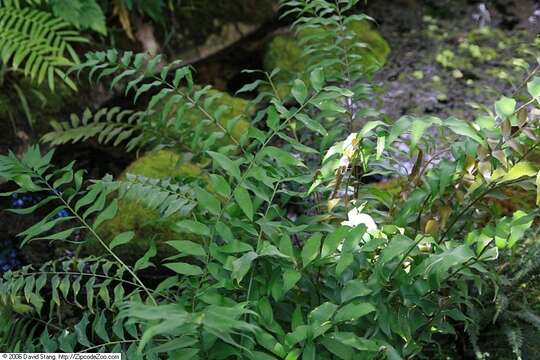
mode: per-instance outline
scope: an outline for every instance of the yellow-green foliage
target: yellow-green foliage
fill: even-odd
[[[159,258],[174,255],[173,248],[163,242],[176,239],[179,235],[169,230],[170,225],[179,219],[174,217],[162,219],[157,210],[152,210],[139,203],[129,200],[120,200],[117,215],[112,219],[104,223],[99,227],[98,232],[106,242],[110,242],[118,234],[128,231],[135,231],[135,236],[128,244],[116,247],[115,252],[125,261],[132,263],[142,256],[148,250],[151,239],[155,240]],[[195,177],[201,175],[201,169],[196,165],[184,162],[178,154],[167,150],[162,150],[144,155],[128,166],[119,179],[123,179],[127,173],[161,179],[169,177]],[[86,246],[86,251],[96,255],[105,254],[104,249],[92,238]]]
[[[224,105],[228,108],[221,113],[219,120],[221,125],[225,128],[228,129],[233,137],[238,140],[247,129],[249,125],[248,117],[253,113],[253,109],[247,100],[231,96],[227,94],[213,89],[208,92],[208,97],[219,96],[209,107],[207,110],[210,115],[215,116],[216,112],[220,106]],[[186,116],[193,125],[195,125],[202,120],[208,118],[198,109],[194,108],[186,111]],[[230,130],[228,126],[230,121],[237,117],[241,117]],[[217,126],[213,126],[208,132],[218,130]],[[225,140],[229,142],[230,138]]]
[[[289,34],[285,35],[279,35],[273,38],[269,45],[264,58],[264,68],[268,71],[278,68],[281,70],[276,79],[278,83],[285,82],[301,77],[306,80],[308,77],[306,73],[306,59],[302,56],[304,47],[301,43],[301,38],[310,35],[315,31],[320,31],[315,29],[301,31],[296,35]],[[348,27],[356,36],[353,41],[367,44],[367,48],[355,48],[351,51],[355,54],[362,56],[362,64],[365,69],[367,74],[371,74],[378,70],[385,62],[390,51],[389,45],[379,33],[371,28],[371,24],[367,21],[357,21],[349,23]]]

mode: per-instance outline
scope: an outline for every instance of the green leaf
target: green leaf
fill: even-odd
[[[426,129],[430,127],[432,123],[423,118],[420,119],[416,119],[412,122],[411,127],[411,140],[410,140],[412,149],[413,148],[415,148],[418,142],[423,136],[425,132]]]
[[[387,124],[382,121],[378,120],[376,121],[369,121],[364,125],[359,133],[359,134],[362,138],[367,136],[372,130],[380,126],[387,126]]]
[[[269,128],[276,131],[279,129],[280,121],[280,117],[276,110],[274,106],[269,106],[266,112],[267,114],[267,124]]]
[[[357,297],[360,297],[368,295],[373,291],[367,287],[366,282],[358,279],[354,279],[356,280],[351,280],[346,284],[341,293],[341,299],[342,303],[347,302]]]
[[[195,187],[195,195],[198,201],[198,205],[204,210],[208,211],[214,215],[218,215],[221,210],[221,204],[219,200],[214,196],[205,190],[199,187]]]
[[[118,200],[114,199],[107,208],[98,215],[93,225],[94,229],[97,229],[101,223],[102,224],[105,221],[113,219],[116,215],[118,210]]]
[[[291,321],[291,328],[293,331],[297,328],[303,325],[304,325],[304,320],[301,308],[299,304],[297,304],[293,313]]]
[[[264,151],[264,153],[275,159],[278,164],[280,165],[303,166],[305,167],[301,160],[298,159],[289,152],[286,151],[273,146],[268,146]]]
[[[110,242],[109,247],[111,250],[118,246],[125,244],[132,240],[135,234],[133,231],[129,231],[121,233],[114,237],[114,239]]]
[[[312,119],[307,115],[302,113],[298,113],[295,117],[297,119],[301,122],[309,129],[313,131],[317,132],[323,136],[327,136],[328,134],[327,130],[317,121]]]
[[[379,351],[379,347],[376,342],[358,337],[358,336],[353,333],[347,332],[336,332],[329,335],[329,338],[333,339],[345,345],[351,346],[357,350],[362,351],[368,351],[375,352]]]
[[[341,343],[329,337],[329,335],[325,335],[321,341],[322,345],[330,352],[335,355],[342,360],[354,360],[354,351],[352,347]]]
[[[298,79],[297,78],[294,82],[291,92],[293,96],[299,104],[303,104],[307,98],[308,92],[307,88],[305,84],[302,80]]]
[[[348,252],[343,252],[339,258],[338,262],[336,266],[336,275],[339,276],[353,263],[354,259],[353,253],[350,251],[346,251]]]
[[[292,258],[294,258],[294,252],[292,243],[290,238],[288,235],[284,234],[280,239],[279,248],[280,251],[284,254]]]
[[[197,221],[191,220],[183,220],[175,223],[171,228],[174,231],[180,233],[186,232],[209,237],[211,235],[210,230],[206,225]]]
[[[349,232],[351,227],[346,226],[342,226],[337,228],[334,232],[326,237],[322,249],[321,254],[321,258],[331,255],[336,251]]]
[[[195,345],[198,341],[194,338],[189,336],[185,336],[178,337],[164,343],[149,350],[148,353],[166,353],[171,352],[174,350],[184,349],[191,346]],[[186,354],[183,350],[180,354]]]
[[[234,191],[234,197],[237,203],[247,217],[252,221],[253,219],[254,213],[253,204],[250,196],[247,190],[240,186],[238,186]]]
[[[514,113],[516,105],[516,100],[503,96],[502,98],[495,103],[495,109],[497,114],[500,118],[504,119],[510,116]]]
[[[513,166],[509,171],[498,180],[500,182],[505,182],[512,181],[518,179],[522,177],[531,177],[536,176],[537,172],[534,165],[530,162],[522,161]]]
[[[98,3],[94,0],[87,0],[82,2],[81,10],[79,18],[81,27],[85,28],[89,28],[101,34],[106,35],[107,33],[106,20],[102,10]]]
[[[239,258],[233,262],[232,267],[233,265],[233,270],[231,275],[233,279],[240,283],[251,267],[254,260],[258,257],[257,253],[250,251]]]
[[[316,67],[310,74],[310,82],[315,91],[320,91],[324,85],[325,81],[324,71],[322,67]]]
[[[286,269],[283,273],[283,292],[285,293],[292,289],[301,278],[301,273],[293,269]]]
[[[156,256],[157,252],[156,246],[153,240],[152,242],[151,240],[149,249],[146,252],[140,259],[138,259],[134,266],[133,270],[136,271],[142,270],[152,266],[154,266],[154,264],[150,262],[150,259],[155,256]]]
[[[201,245],[191,241],[183,240],[174,240],[172,241],[167,241],[166,243],[176,249],[179,253],[194,256],[198,256],[202,257],[206,256],[206,252]]]
[[[214,190],[220,194],[225,197],[229,197],[231,192],[231,188],[227,180],[223,177],[219,175],[215,174],[211,174],[209,177],[212,185],[213,190]]]
[[[379,261],[384,265],[385,263],[399,255],[403,254],[415,243],[411,239],[405,236],[401,235],[395,235],[390,241],[390,242],[382,252],[381,256]]]
[[[537,174],[536,179],[536,204],[537,206],[540,205],[540,170]]]
[[[312,341],[308,341],[305,346],[303,350],[302,356],[302,360],[315,360],[316,358],[316,348]]]
[[[326,302],[311,311],[308,318],[311,322],[320,324],[330,320],[338,308],[338,306],[330,302]]]
[[[485,141],[479,134],[468,122],[456,119],[457,118],[450,117],[443,122],[444,125],[455,133],[459,135],[465,136],[470,138],[474,140],[480,144],[484,144]]]
[[[232,176],[238,180],[241,178],[241,173],[238,165],[226,156],[220,153],[214,152],[209,150],[208,153],[213,159],[228,175]]]
[[[536,98],[540,97],[540,78],[539,76],[535,76],[532,80],[528,82],[527,87],[528,91],[531,96],[531,97]]]
[[[202,275],[203,273],[202,269],[198,266],[190,264],[179,262],[175,262],[177,263],[170,263],[164,264],[166,267],[179,274],[187,276],[195,276]]]
[[[322,234],[320,233],[316,233],[309,238],[304,245],[301,254],[303,267],[307,266],[319,256]]]
[[[337,322],[348,321],[353,321],[374,311],[376,311],[375,307],[369,303],[352,303],[346,305],[337,311],[333,321]]]
[[[89,325],[88,314],[84,313],[83,317],[79,323],[74,326],[74,329],[77,336],[78,342],[84,346],[88,347],[91,346],[89,340],[88,341],[86,330],[87,332],[87,326]]]
[[[384,136],[380,136],[378,137],[377,138],[376,154],[376,158],[378,161],[381,157],[383,153],[385,147],[385,143],[386,137]]]

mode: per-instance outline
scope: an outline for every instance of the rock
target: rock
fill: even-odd
[[[299,77],[305,80],[309,78],[306,68],[306,60],[302,55],[304,45],[301,44],[302,38],[311,35],[315,30],[304,30],[295,35],[290,34],[278,35],[273,38],[268,47],[264,57],[264,69],[269,72],[276,68],[281,70],[276,77],[277,83],[286,83]],[[355,48],[352,52],[363,57],[362,62],[367,74],[371,75],[383,66],[390,51],[389,45],[387,43],[377,31],[373,30],[371,24],[367,21],[356,21],[349,24],[349,29],[356,34],[354,41],[366,43],[368,48]]]
[[[279,8],[277,0],[246,0],[226,1],[202,0],[195,6],[188,4],[176,6],[172,15],[172,21],[173,27],[172,31],[173,36],[170,40],[169,48],[174,49],[173,59],[182,59],[185,63],[193,63],[210,56],[228,47],[256,31],[261,25],[273,19],[276,15]]]

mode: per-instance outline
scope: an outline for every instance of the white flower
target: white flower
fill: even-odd
[[[358,133],[352,133],[342,142],[342,156],[339,163],[339,167],[348,167],[350,162],[356,153],[358,141],[356,140]]]
[[[361,212],[363,206],[353,209],[348,212],[348,221],[343,221],[341,224],[346,226],[355,227],[363,223],[367,228],[367,232],[377,231],[377,226],[375,222],[371,216],[367,214]]]

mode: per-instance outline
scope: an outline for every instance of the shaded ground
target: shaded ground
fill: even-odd
[[[382,111],[395,120],[405,114],[423,115],[428,114],[444,117],[452,115],[472,119],[475,112],[475,103],[489,105],[503,93],[511,92],[522,80],[529,66],[535,66],[535,58],[540,52],[540,41],[537,36],[540,22],[539,5],[532,1],[488,1],[487,12],[482,12],[481,2],[453,1],[426,1],[422,2],[406,1],[396,1],[390,5],[382,1],[372,1],[365,11],[377,20],[379,30],[391,45],[392,52],[387,64],[374,78],[382,87],[378,101]]]

